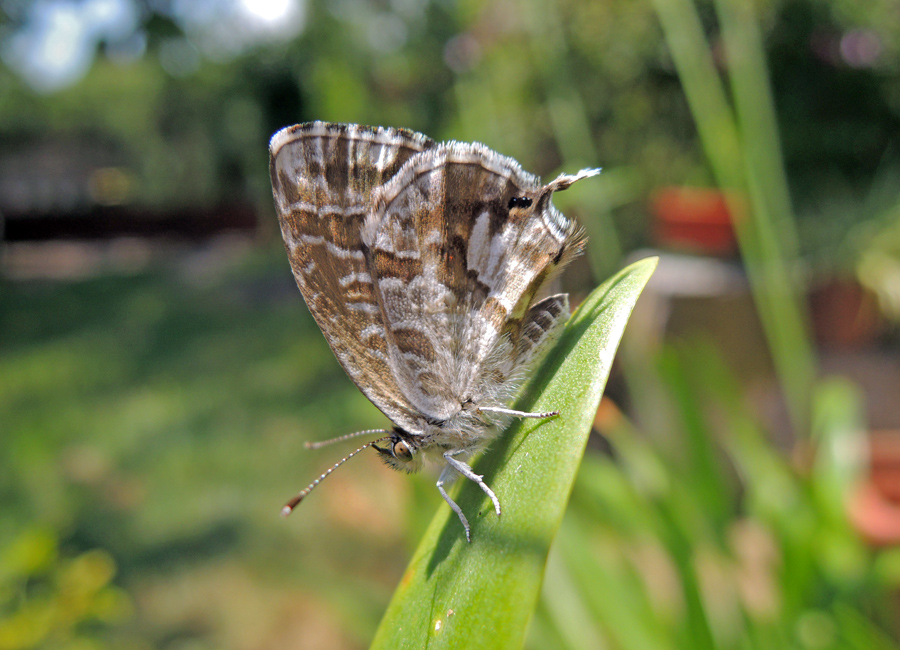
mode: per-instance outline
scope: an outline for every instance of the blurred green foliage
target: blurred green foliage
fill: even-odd
[[[852,447],[865,444],[855,387],[836,380],[825,384],[817,420],[818,445],[812,473],[799,470],[771,445],[764,430],[743,403],[739,385],[714,350],[700,343],[666,349],[652,373],[662,389],[663,402],[637,394],[635,408],[661,408],[671,414],[668,429],[658,432],[668,443],[660,446],[619,413],[605,416],[601,427],[612,448],[612,456],[586,455],[569,509],[548,567],[543,597],[532,628],[531,647],[588,648],[870,648],[897,648],[895,602],[885,594],[900,587],[897,549],[875,553],[861,541],[848,522],[845,512],[847,493],[861,470]],[[845,422],[843,413],[858,414]],[[728,437],[721,436],[723,418]]]
[[[396,475],[365,456],[337,476],[286,523],[276,515],[282,503],[335,456],[303,450],[303,441],[370,426],[382,418],[346,379],[296,295],[280,249],[218,270],[203,282],[189,281],[176,270],[63,284],[6,283],[0,313],[4,342],[0,363],[0,492],[3,496],[2,545],[53,555],[53,529],[65,540],[66,557],[113,557],[119,568],[114,583],[135,601],[135,617],[108,619],[118,638],[153,647],[245,647],[283,627],[287,639],[328,638],[327,647],[365,647],[409,555],[440,502],[430,477]],[[812,475],[795,467],[776,449],[743,403],[738,386],[713,351],[702,346],[668,351],[650,371],[661,390],[632,396],[637,413],[653,409],[670,426],[648,435],[622,419],[603,429],[614,454],[588,449],[545,579],[544,594],[530,630],[530,647],[693,648],[712,637],[715,648],[892,647],[897,618],[888,591],[900,585],[900,554],[867,549],[849,527],[840,500],[856,470],[839,437],[862,435],[857,422],[823,412],[816,429],[824,440]],[[852,415],[857,396],[839,386],[822,403]],[[8,536],[30,522],[39,522],[39,532]],[[853,633],[873,645],[843,643]]]
[[[900,188],[900,180],[894,172],[886,174],[888,184],[882,193],[887,195],[871,197],[869,201],[872,217],[859,225],[854,233],[856,274],[862,284],[877,296],[881,312],[896,324],[900,322]]]
[[[373,456],[360,459],[290,521],[277,516],[282,504],[335,455],[304,450],[304,441],[374,426],[384,417],[358,392],[336,362],[297,293],[281,246],[246,256],[199,254],[168,268],[130,276],[102,276],[81,282],[59,283],[38,281],[5,283],[0,304],[0,423],[0,549],[18,543],[15,531],[35,526],[58,533],[68,558],[103,548],[118,568],[114,583],[134,597],[136,616],[118,624],[125,636],[143,639],[152,647],[245,647],[254,636],[299,626],[334,647],[357,647],[370,638],[404,563],[406,551],[441,499],[428,478],[408,478],[386,470]]]
[[[83,81],[51,95],[36,94],[6,67],[0,65],[0,151],[15,152],[54,142],[74,148],[106,147],[127,174],[130,206],[157,209],[255,202],[274,240],[265,142],[279,126],[310,119],[406,126],[440,139],[480,140],[542,175],[602,164],[605,173],[593,184],[560,195],[558,205],[580,218],[591,235],[590,264],[596,281],[618,268],[625,253],[651,241],[645,201],[657,187],[674,184],[717,185],[747,191],[755,210],[741,242],[805,458],[801,463],[774,446],[715,352],[699,345],[626,358],[632,413],[654,413],[652,431],[624,419],[605,424],[610,450],[589,450],[550,561],[527,645],[536,648],[896,648],[900,554],[866,547],[849,525],[844,505],[860,473],[861,398],[850,384],[815,379],[815,360],[793,279],[803,262],[815,272],[853,272],[878,295],[888,315],[897,315],[897,156],[900,134],[900,30],[895,3],[810,0],[689,2],[608,0],[389,2],[310,0],[303,34],[291,41],[260,44],[223,58],[202,51],[196,71],[173,75],[160,62],[172,42],[196,49],[196,34],[158,3],[141,3],[145,55],[123,63],[105,42]],[[432,478],[397,476],[361,457],[286,524],[277,517],[278,506],[332,459],[303,450],[302,442],[378,425],[384,420],[342,374],[296,292],[279,244],[241,257],[199,250],[144,272],[65,283],[4,281],[0,298],[0,647],[158,647],[163,648],[364,647],[372,637],[408,555],[439,503]],[[1,2],[3,39],[16,30],[28,3]]]
[[[111,585],[116,566],[108,553],[98,550],[89,551],[73,557],[61,558],[55,533],[47,529],[33,528],[23,531],[0,547],[0,647],[4,650],[58,649],[72,650],[105,647],[109,640],[109,629],[131,616],[132,608],[130,599],[121,589]],[[113,643],[110,647],[123,645]]]
[[[127,61],[101,55],[113,46],[101,42],[101,54],[81,82],[48,96],[37,95],[8,69],[0,65],[0,143],[7,151],[47,139],[107,143],[120,153],[120,162],[134,177],[132,202],[145,206],[207,205],[248,198],[269,210],[265,144],[270,134],[285,124],[312,119],[406,126],[435,137],[482,141],[542,175],[567,167],[603,165],[607,171],[628,170],[634,175],[634,188],[614,202],[616,227],[602,230],[607,240],[620,238],[626,251],[648,240],[642,199],[656,187],[671,184],[712,184],[715,176],[698,145],[697,132],[652,2],[559,0],[509,5],[485,1],[375,3],[363,0],[305,2],[306,28],[297,39],[242,49],[227,57],[201,52],[197,70],[182,76],[170,74],[159,64],[168,44],[185,42],[192,52],[200,44],[194,27],[180,23],[164,5],[146,5],[138,28],[147,41],[143,57]],[[896,70],[900,31],[889,0],[865,3],[783,0],[757,6],[786,169],[807,255],[823,251],[827,260],[860,217],[853,211],[822,210],[831,197],[865,193],[879,169],[896,159],[900,126],[900,77]],[[722,35],[711,4],[699,4],[701,26],[711,44],[718,73],[725,73]],[[870,59],[852,58],[855,36],[875,43]],[[26,11],[5,3],[9,31],[25,20]],[[595,218],[599,219],[605,203],[596,199]],[[617,261],[601,262],[608,276]]]

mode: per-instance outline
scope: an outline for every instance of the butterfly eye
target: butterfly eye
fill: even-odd
[[[531,198],[525,197],[512,197],[509,201],[508,205],[508,209],[519,208],[527,208],[531,206],[533,202]]]
[[[413,457],[412,451],[407,442],[400,440],[393,444],[392,450],[394,457],[405,462],[411,461]]]

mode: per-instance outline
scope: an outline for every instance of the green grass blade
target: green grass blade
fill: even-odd
[[[657,265],[655,259],[644,259],[623,270],[592,293],[571,318],[559,342],[546,359],[517,405],[528,410],[560,410],[560,417],[543,421],[526,420],[514,423],[475,467],[497,494],[503,507],[503,518],[497,518],[489,501],[477,486],[464,480],[456,498],[472,523],[472,543],[467,545],[461,524],[447,506],[442,506],[428,529],[407,570],[376,633],[372,648],[520,648],[538,596],[549,547],[560,525],[593,420],[618,344],[637,298]]]
[[[802,292],[795,290],[799,278],[791,270],[796,263],[796,237],[779,143],[774,110],[757,16],[751,2],[724,0],[716,2],[728,67],[731,92],[729,96],[718,74],[694,0],[654,0],[654,5],[715,180],[721,189],[732,193],[732,201],[741,196],[748,198],[748,212],[739,199],[732,205],[735,215],[747,214],[733,220],[754,298],[778,375],[785,393],[788,410],[798,438],[809,434],[809,411],[817,362],[810,342],[806,315],[800,300]]]

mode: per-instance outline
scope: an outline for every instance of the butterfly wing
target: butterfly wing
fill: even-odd
[[[461,403],[471,399],[481,404],[508,399],[502,392],[514,386],[517,360],[544,337],[528,328],[529,343],[520,344],[524,324],[534,324],[527,312],[535,295],[554,270],[569,261],[581,248],[583,237],[572,224],[550,204],[550,195],[586,175],[562,177],[545,186],[514,162],[479,144],[448,143],[440,145],[408,161],[403,169],[373,195],[374,210],[363,227],[362,237],[378,301],[383,311],[389,366],[400,388],[416,408],[437,422],[459,413]]]
[[[526,315],[522,320],[521,335],[517,342],[516,361],[517,365],[526,368],[530,367],[533,361],[540,359],[547,348],[559,335],[562,328],[569,319],[570,313],[567,293],[549,296],[530,306]]]
[[[435,144],[426,136],[405,130],[312,122],[283,129],[274,135],[270,144],[270,171],[275,203],[286,248],[295,279],[312,314],[341,365],[364,394],[396,424],[410,431],[416,431],[419,414],[396,384],[388,362],[388,350],[381,311],[360,239],[360,229],[370,209],[373,191],[394,176],[407,160]]]

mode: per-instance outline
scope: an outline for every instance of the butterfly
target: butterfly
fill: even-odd
[[[284,128],[272,137],[269,149],[273,196],[286,249],[294,277],[310,311],[342,367],[370,401],[393,423],[393,428],[364,431],[335,439],[383,433],[329,468],[282,509],[287,516],[325,477],[360,451],[372,446],[391,468],[417,472],[426,457],[443,465],[436,487],[462,523],[468,542],[472,538],[468,519],[444,488],[460,475],[475,482],[491,500],[498,517],[501,513],[500,500],[466,461],[492,441],[511,418],[550,418],[558,412],[530,413],[508,408],[522,383],[559,334],[570,313],[566,294],[538,298],[542,286],[583,249],[584,232],[551,205],[552,194],[600,171],[590,168],[543,184],[514,161],[478,143],[438,142],[406,129],[312,122]]]

